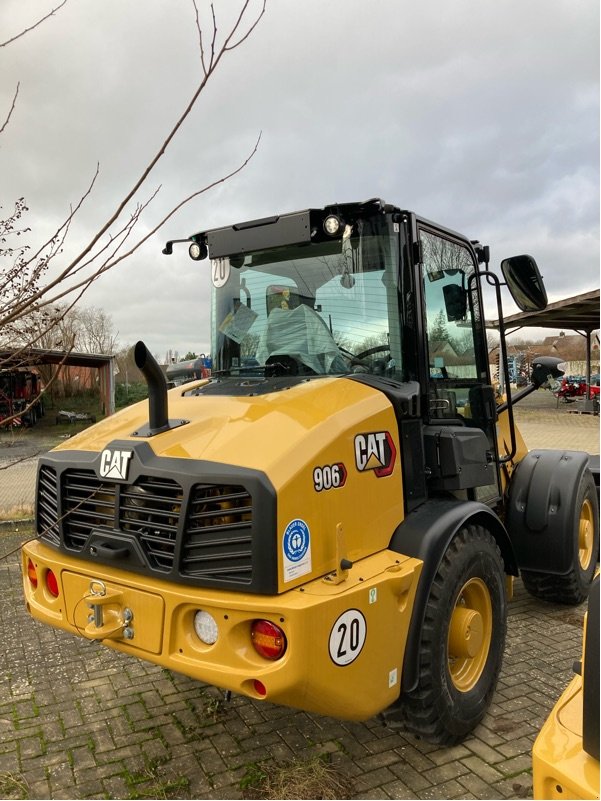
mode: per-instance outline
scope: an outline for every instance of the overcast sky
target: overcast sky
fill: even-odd
[[[84,303],[101,307],[110,314],[122,345],[143,339],[154,353],[209,351],[209,262],[191,262],[184,246],[170,257],[160,254],[166,239],[186,237],[199,230],[288,211],[378,196],[489,244],[495,268],[503,257],[526,252],[537,258],[551,302],[599,287],[599,2],[590,0],[268,0],[267,12],[252,36],[224,59],[195,109],[148,183],[142,199],[163,187],[137,228],[142,234],[182,197],[234,170],[247,156],[262,131],[258,152],[242,173],[177,213],[159,234],[90,290]],[[32,245],[51,233],[85,191],[99,162],[101,171],[93,194],[71,229],[66,251],[75,253],[110,215],[158,147],[200,80],[198,43],[192,0],[71,0],[40,27],[0,51],[0,123],[6,117],[18,80],[21,86],[14,114],[0,141],[0,203],[6,211],[19,196],[28,199]],[[59,0],[0,0],[0,41],[6,40],[48,12]],[[221,16],[239,5],[235,0],[215,0],[221,31],[228,21]]]

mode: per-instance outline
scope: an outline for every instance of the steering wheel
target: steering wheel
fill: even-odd
[[[379,352],[390,352],[390,346],[387,344],[383,344],[381,345],[377,345],[367,349],[355,355],[355,359],[362,359],[375,354]]]

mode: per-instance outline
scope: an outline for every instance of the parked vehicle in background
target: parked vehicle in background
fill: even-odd
[[[5,426],[17,427],[22,426],[32,426],[44,415],[44,407],[42,395],[42,386],[40,377],[37,373],[24,369],[14,369],[0,372],[0,427]]]
[[[170,387],[174,387],[196,380],[201,379],[210,378],[211,374],[211,358],[202,354],[197,359],[185,361],[169,365],[166,371],[166,376]]]

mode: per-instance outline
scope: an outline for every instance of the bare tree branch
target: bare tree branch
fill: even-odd
[[[11,107],[5,120],[0,129],[0,134],[2,134],[7,126],[14,110],[19,91],[20,86],[20,82],[18,82],[16,88],[14,96],[12,102]]]
[[[205,42],[196,0],[191,0],[194,7],[202,71],[200,79],[183,111],[175,121],[162,143],[131,188],[118,204],[113,212],[96,231],[85,246],[50,277],[49,268],[61,254],[73,220],[94,188],[99,172],[98,166],[90,184],[80,199],[51,237],[30,254],[28,245],[18,238],[29,230],[20,223],[21,215],[28,210],[22,198],[14,212],[6,221],[0,220],[0,256],[12,260],[12,264],[0,269],[0,330],[5,340],[15,339],[17,345],[29,331],[29,341],[37,341],[52,325],[55,304],[69,297],[71,306],[80,299],[88,288],[105,273],[135,252],[187,203],[239,173],[256,153],[261,139],[260,134],[252,150],[239,166],[180,201],[143,235],[136,238],[131,247],[125,248],[142,216],[160,189],[155,190],[144,202],[135,201],[152,171],[163,156],[194,107],[224,55],[238,48],[255,29],[265,12],[267,0],[263,0],[253,19],[248,19],[251,0],[242,0],[239,14],[223,36],[218,36],[218,26],[214,5],[210,4],[211,26],[208,50]],[[132,203],[136,204],[126,220],[125,213]],[[62,7],[65,1],[50,13]]]
[[[63,0],[59,5],[54,8],[47,14],[32,25],[14,36],[3,42],[0,42],[0,47],[4,47],[10,44],[36,28],[53,15],[66,4],[67,0]]]

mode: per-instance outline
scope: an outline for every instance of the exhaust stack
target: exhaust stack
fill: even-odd
[[[142,373],[148,385],[149,395],[149,423],[137,431],[133,432],[132,436],[151,437],[187,423],[187,420],[169,420],[168,415],[167,384],[166,379],[160,367],[155,359],[142,341],[138,341],[135,346],[134,351],[135,364]]]

